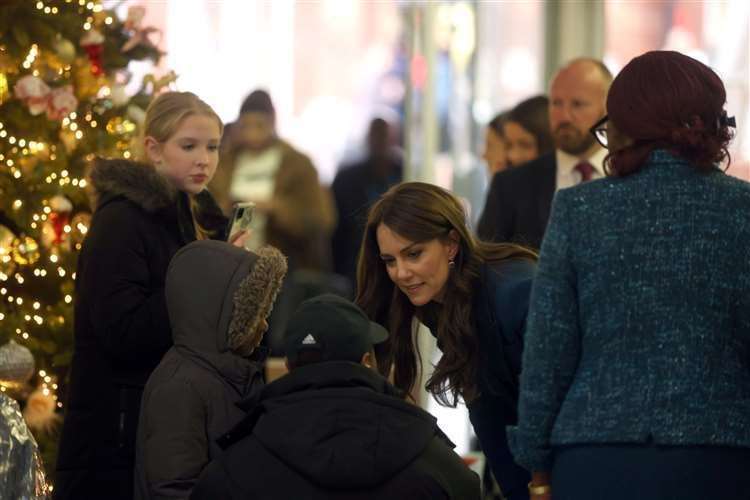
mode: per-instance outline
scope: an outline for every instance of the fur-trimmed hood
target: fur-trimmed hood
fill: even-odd
[[[175,349],[210,369],[218,371],[222,377],[242,392],[255,367],[244,355],[249,354],[244,348],[262,320],[270,313],[287,271],[286,258],[274,247],[263,247],[256,254],[221,241],[204,240],[194,242],[182,248],[172,259],[167,274],[165,290]]]
[[[108,200],[122,196],[138,205],[148,212],[155,212],[174,204],[179,191],[163,176],[156,171],[151,165],[123,159],[112,159],[96,158],[88,174],[92,208],[95,210]]]
[[[152,214],[160,213],[177,220],[186,243],[195,239],[195,231],[193,217],[212,238],[225,239],[226,233],[227,219],[208,190],[204,189],[201,193],[192,197],[194,208],[190,208],[191,203],[186,194],[179,191],[151,165],[123,159],[110,159],[96,158],[88,174],[89,183],[87,191],[94,212],[110,201],[120,198],[124,198],[138,205],[145,211]]]

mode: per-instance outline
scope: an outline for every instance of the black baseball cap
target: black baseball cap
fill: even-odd
[[[377,323],[371,322],[360,308],[352,302],[334,294],[323,294],[307,300],[302,303],[289,320],[284,339],[285,354],[291,364],[295,364],[299,353],[306,351],[318,351],[321,355],[321,361],[345,361],[360,362],[363,354],[370,351],[374,345],[384,342],[388,337],[388,331]]]

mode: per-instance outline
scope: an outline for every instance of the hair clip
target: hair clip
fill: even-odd
[[[736,120],[734,116],[728,117],[728,116],[725,110],[719,118],[719,122],[720,126],[724,127],[726,126],[734,128],[736,128]]]

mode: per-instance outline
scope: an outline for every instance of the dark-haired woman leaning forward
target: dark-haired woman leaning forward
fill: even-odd
[[[704,64],[676,52],[657,51],[634,58],[614,80],[606,100],[609,116],[591,130],[609,150],[607,178],[558,192],[542,248],[531,299],[519,407],[519,426],[508,433],[517,462],[533,471],[532,498],[562,500],[750,499],[750,223],[750,184],[724,174],[717,166],[725,159],[733,120],[724,112],[725,88],[718,76]]]
[[[427,384],[427,390],[443,404],[454,405],[459,397],[467,402],[470,419],[497,480],[507,498],[513,500],[527,499],[528,472],[514,463],[507,442],[504,425],[515,423],[523,332],[536,254],[519,246],[478,242],[469,232],[463,207],[452,194],[434,185],[413,182],[398,185],[386,192],[370,211],[360,253],[357,303],[376,321],[386,326],[391,331],[386,353],[379,353],[380,368],[385,374],[393,370],[395,386],[410,392],[416,383],[418,354],[415,350],[413,319],[417,318],[431,329],[443,354]]]

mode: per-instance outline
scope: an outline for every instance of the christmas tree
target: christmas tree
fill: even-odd
[[[174,78],[155,80],[151,74],[143,79],[139,90],[126,91],[133,76],[127,70],[130,61],[149,59],[155,62],[162,55],[150,39],[158,30],[142,26],[144,8],[132,7],[123,21],[96,0],[0,0],[0,389],[25,403],[24,416],[37,437],[48,472],[54,467],[56,436],[54,422],[60,418],[66,373],[72,357],[74,284],[77,256],[91,216],[86,191],[85,169],[95,155],[130,158],[130,147],[152,94]]]

